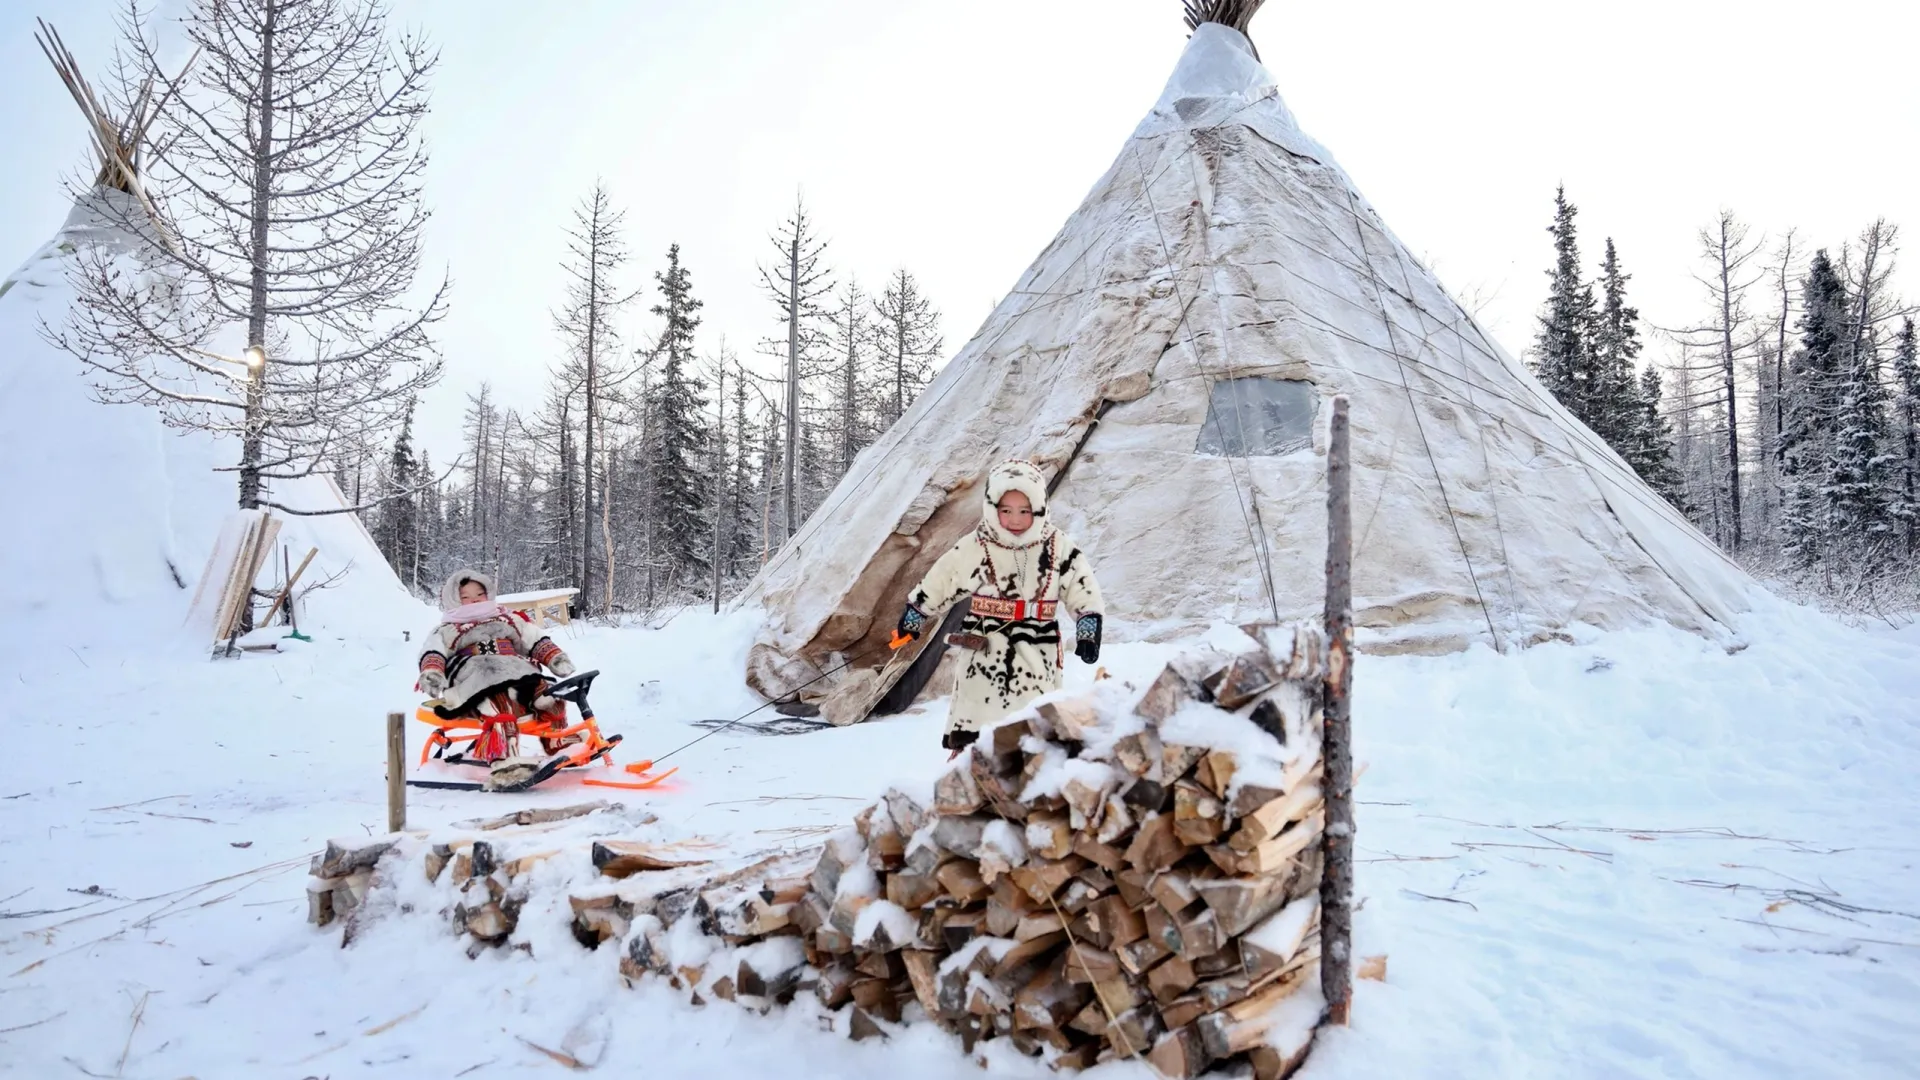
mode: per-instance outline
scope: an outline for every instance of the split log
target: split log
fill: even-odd
[[[329,840],[322,854],[316,857],[310,869],[315,876],[325,878],[340,878],[359,870],[370,869],[395,845],[396,839],[388,839],[366,842]]]
[[[1149,889],[1153,873],[1135,866],[1129,866],[1114,874],[1115,882],[1119,897],[1129,906],[1138,909],[1143,908],[1153,901]]]
[[[831,838],[823,845],[819,859],[811,876],[811,882],[814,892],[830,901],[837,893],[840,879],[845,870],[853,866],[864,857],[863,844],[851,834],[839,834]]]
[[[436,884],[440,876],[453,859],[453,848],[446,844],[435,844],[429,850],[423,862],[428,882]]]
[[[1181,843],[1191,846],[1199,846],[1212,843],[1219,838],[1225,828],[1224,807],[1220,800],[1199,783],[1192,780],[1184,780],[1175,785],[1174,829],[1176,837]]]
[[[983,914],[976,912],[962,912],[949,915],[940,926],[941,938],[950,952],[956,952],[963,948],[979,934],[984,918]]]
[[[1071,852],[1110,872],[1120,869],[1124,864],[1124,852],[1120,849],[1091,837],[1084,833],[1076,833],[1072,841]]]
[[[945,816],[970,815],[980,810],[985,801],[970,767],[957,767],[947,771],[936,783],[932,809],[935,814]]]
[[[1103,820],[1108,801],[1118,785],[1118,777],[1109,770],[1106,777],[1099,782],[1092,783],[1080,776],[1071,777],[1062,787],[1061,796],[1069,811],[1069,826],[1075,830],[1098,830]]]
[[[474,827],[481,831],[494,831],[509,827],[523,827],[571,819],[591,814],[603,810],[620,808],[603,800],[557,808],[524,808],[496,818],[478,822],[462,823],[462,827]]]
[[[1072,849],[1076,834],[1068,816],[1057,814],[1031,814],[1026,822],[1025,837],[1029,851],[1044,858],[1057,860],[1065,857]]]
[[[1122,798],[1124,804],[1133,808],[1141,814],[1164,811],[1169,806],[1171,786],[1156,780],[1142,778],[1138,780],[1127,789]],[[1100,834],[1103,838],[1107,836],[1108,830],[1103,828]]]
[[[1225,799],[1233,778],[1237,771],[1237,758],[1231,751],[1214,749],[1206,753],[1196,765],[1195,778],[1216,798]]]
[[[1013,885],[1010,879],[1003,878],[996,882],[986,905],[984,923],[989,934],[999,937],[1008,937],[1014,933],[1021,919],[1036,910],[1036,904],[1024,891]]]
[[[1286,879],[1274,876],[1253,878],[1228,878],[1204,880],[1195,884],[1195,888],[1211,911],[1218,917],[1221,933],[1230,938],[1236,938],[1247,932],[1258,922],[1280,909],[1287,899]]]
[[[1036,911],[1026,916],[1022,917],[1016,926],[1013,936],[1016,941],[1022,942],[1065,930],[1065,923],[1060,915],[1051,911]]]
[[[938,989],[938,956],[933,952],[918,950],[908,950],[901,954],[916,999],[924,1011],[931,1017],[938,1017],[942,1014]]]
[[[1264,650],[1235,656],[1210,684],[1214,702],[1219,708],[1229,711],[1237,711],[1280,683],[1281,675],[1272,658]]]
[[[1158,1015],[1152,1008],[1141,1006],[1118,1015],[1117,1020],[1109,1025],[1106,1036],[1123,1057],[1137,1057],[1146,1054],[1164,1028]]]
[[[1169,868],[1186,856],[1187,847],[1175,832],[1175,818],[1169,815],[1157,815],[1141,825],[1126,853],[1126,861],[1132,868],[1151,873]]]
[[[1305,979],[1297,978],[1281,980],[1264,990],[1240,1002],[1200,1018],[1195,1025],[1204,1047],[1212,1057],[1223,1058],[1247,1050],[1263,1041],[1268,1025],[1267,1013],[1301,986]]]
[[[1238,864],[1241,874],[1264,875],[1276,873],[1285,867],[1287,863],[1319,838],[1324,825],[1324,812],[1316,809],[1302,820],[1287,829],[1273,839],[1260,844],[1240,859]]]
[[[1166,1080],[1192,1080],[1200,1075],[1210,1061],[1198,1033],[1191,1027],[1182,1027],[1163,1034],[1146,1055],[1148,1063],[1158,1075]]]
[[[904,836],[912,836],[924,827],[926,812],[913,798],[895,789],[890,789],[883,798],[897,830]]]
[[[1199,979],[1186,957],[1176,955],[1165,960],[1148,971],[1147,976],[1148,989],[1156,1001],[1164,1005],[1170,1003],[1195,985]]]
[[[657,846],[634,842],[616,841],[595,841],[591,850],[592,863],[602,876],[618,879],[640,872],[665,870],[705,864],[711,860],[667,858]],[[476,861],[482,844],[475,843]],[[476,872],[485,873],[476,866]]]
[[[857,1007],[852,1010],[848,1025],[849,1037],[855,1041],[862,1041],[872,1038],[878,1038],[885,1040],[888,1036],[868,1013]]]
[[[953,859],[941,865],[934,875],[944,892],[963,905],[969,905],[983,899],[992,889],[980,875],[977,863],[969,859]]]
[[[1159,766],[1162,759],[1162,745],[1156,730],[1149,729],[1121,737],[1116,743],[1113,752],[1114,760],[1123,770],[1136,779],[1159,779]]]
[[[476,938],[489,943],[496,943],[504,940],[514,930],[515,920],[512,914],[500,904],[490,900],[477,908],[465,913],[462,920],[466,929]]]
[[[905,862],[905,839],[892,824],[891,818],[880,814],[871,827],[867,853],[868,865],[877,872],[888,873],[901,869]]]
[[[1162,749],[1162,771],[1161,782],[1170,786],[1188,775],[1207,751],[1207,747],[1166,743]]]
[[[1023,822],[1028,812],[1026,805],[1019,799],[1019,781],[1017,773],[1011,777],[1004,777],[994,772],[987,758],[974,754],[971,759],[972,774],[976,784],[987,803],[998,817]]]
[[[1092,701],[1086,698],[1074,698],[1043,703],[1036,708],[1038,717],[1048,730],[1050,739],[1058,741],[1083,742],[1087,732],[1097,727],[1099,723],[1098,711]]]
[[[1116,957],[1110,952],[1075,942],[1068,947],[1065,971],[1066,977],[1073,981],[1090,984],[1106,982],[1121,978],[1122,972]]]
[[[1021,942],[1003,956],[995,966],[990,980],[1003,996],[1010,999],[1066,940],[1065,932],[1056,931]]]
[[[905,872],[889,874],[885,886],[886,898],[906,910],[915,911],[931,903],[942,894],[941,883],[937,878]]]
[[[1070,854],[1063,859],[1030,861],[1026,865],[1011,871],[1008,876],[1012,883],[1026,893],[1036,904],[1045,905],[1087,865],[1086,860]]]
[[[1193,698],[1194,686],[1170,663],[1148,688],[1135,709],[1136,715],[1157,724],[1170,719],[1184,703]]]
[[[930,839],[944,851],[969,859],[973,858],[981,843],[985,827],[995,819],[977,814],[969,816],[943,817],[938,820],[930,834]]]
[[[1014,1027],[1018,1030],[1042,1031],[1063,1029],[1092,996],[1085,987],[1070,980],[1064,975],[1064,965],[1057,961],[1037,972],[1013,998]]]
[[[837,962],[821,968],[815,988],[815,995],[822,1005],[829,1009],[837,1009],[852,999],[852,986],[859,977],[850,963]]]
[[[316,927],[328,925],[334,918],[332,899],[334,884],[326,879],[310,878],[307,884],[307,895],[309,903],[309,922]]]
[[[1239,852],[1250,852],[1259,845],[1279,835],[1289,824],[1301,820],[1323,801],[1316,773],[1309,781],[1296,787],[1289,793],[1274,799],[1241,818],[1238,828],[1229,839],[1229,845]]]

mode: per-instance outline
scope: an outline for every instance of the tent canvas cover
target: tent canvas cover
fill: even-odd
[[[747,661],[749,685],[777,698],[850,656],[860,662],[846,679],[870,681],[907,590],[979,517],[978,483],[997,460],[1027,457],[1051,478],[1053,520],[1089,551],[1105,595],[1110,638],[1167,639],[1213,623],[1316,617],[1324,604],[1326,423],[1333,395],[1352,399],[1354,591],[1359,647],[1376,652],[1446,652],[1482,641],[1501,651],[1543,641],[1578,623],[1606,628],[1664,622],[1716,637],[1748,603],[1751,580],[1501,349],[1396,239],[1324,148],[1301,131],[1246,37],[1223,24],[1200,24],[1157,103],[1060,233],[902,419],[867,451],[736,603],[765,610],[764,625]]]

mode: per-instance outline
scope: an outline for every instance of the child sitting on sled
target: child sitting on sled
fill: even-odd
[[[1065,652],[1059,624],[1062,603],[1073,616],[1076,656],[1092,665],[1100,654],[1103,603],[1086,554],[1046,519],[1046,482],[1036,465],[1015,459],[994,467],[987,476],[981,524],[937,561],[911,595],[898,625],[899,634],[913,638],[937,626],[945,610],[964,600],[969,613],[948,643],[962,651],[962,669],[942,743],[955,757],[986,728],[1062,684]]]
[[[429,634],[418,661],[418,690],[439,701],[434,710],[444,718],[479,717],[484,721],[481,735],[475,742],[470,756],[487,764],[516,756],[519,717],[534,713],[563,724],[565,705],[544,694],[549,683],[543,668],[562,679],[574,673],[574,664],[555,643],[523,615],[506,610],[494,601],[493,579],[477,571],[460,570],[449,577],[440,592],[441,620]],[[558,744],[543,748],[550,754]]]

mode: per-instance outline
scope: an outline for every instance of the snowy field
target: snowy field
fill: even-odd
[[[1920,1037],[1920,629],[1865,634],[1781,605],[1748,618],[1737,654],[1672,630],[1616,633],[1503,658],[1483,649],[1443,658],[1364,658],[1357,669],[1355,731],[1361,761],[1357,953],[1388,956],[1386,981],[1357,984],[1353,1028],[1324,1034],[1304,1077],[1915,1076]],[[20,667],[0,672],[0,713],[19,757],[0,787],[0,1073],[28,1077],[421,1077],[559,1075],[568,1070],[535,1047],[563,1050],[605,1076],[977,1077],[952,1038],[925,1027],[861,1045],[824,1031],[809,1006],[760,1017],[726,1004],[695,1009],[661,984],[622,988],[611,954],[580,949],[559,917],[522,916],[528,949],[492,951],[476,959],[431,910],[380,919],[343,950],[338,929],[305,925],[306,860],[331,836],[364,836],[384,828],[382,714],[408,705],[414,644],[430,613],[397,607],[391,631],[320,635],[281,654],[216,663],[157,644],[103,646],[55,629],[10,652]],[[674,789],[613,796],[660,820],[622,835],[713,841],[739,853],[805,846],[895,779],[930,778],[942,767],[938,706],[920,715],[797,736],[719,734],[680,754]],[[638,758],[700,735],[691,720],[739,715],[753,704],[739,678],[754,619],[687,612],[662,629],[570,628],[559,635],[583,667],[604,670],[595,709]],[[411,825],[435,828],[521,806],[581,802],[580,790],[513,797],[413,790]],[[1121,679],[1149,678],[1169,647],[1115,646],[1103,661]],[[1045,1068],[1005,1052],[993,1056],[994,1075],[1047,1076]],[[1145,1066],[1121,1063],[1091,1075],[1144,1078]]]

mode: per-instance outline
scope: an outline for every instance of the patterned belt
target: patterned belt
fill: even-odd
[[[972,615],[1008,621],[1023,621],[1028,620],[1049,621],[1056,618],[1058,603],[1051,600],[1027,600],[992,597],[976,593],[971,597],[970,611]]]
[[[516,656],[520,654],[513,639],[504,637],[488,641],[474,642],[454,650],[452,660],[456,665],[476,655],[486,654],[508,656]]]

